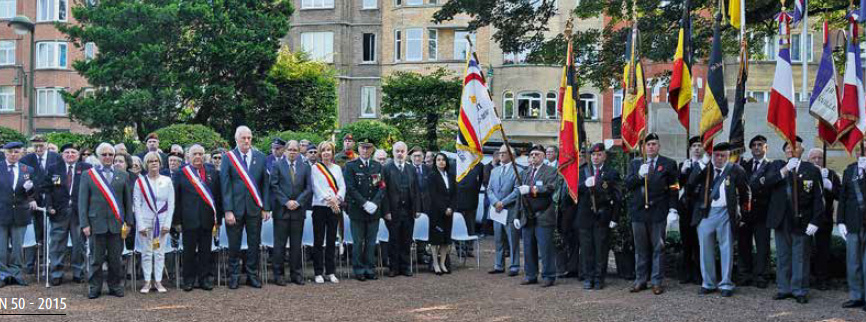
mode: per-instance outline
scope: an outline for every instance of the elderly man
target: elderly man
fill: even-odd
[[[866,189],[866,156],[859,156],[856,162],[849,165],[845,170],[843,174],[842,186],[839,192],[839,204],[836,218],[839,233],[846,242],[846,272],[849,291],[849,300],[843,303],[842,308],[849,308],[864,307],[866,291],[866,286],[863,272],[866,261],[866,229],[864,229],[866,221],[866,203],[863,196]]]
[[[264,154],[251,148],[253,136],[251,130],[245,126],[239,126],[235,132],[236,149],[226,153],[220,169],[220,179],[223,207],[229,242],[229,254],[230,276],[228,284],[230,289],[237,289],[239,285],[240,273],[240,249],[243,234],[246,230],[248,248],[245,260],[246,283],[255,288],[261,288],[262,284],[258,276],[259,260],[259,251],[262,221],[270,220],[271,211],[270,194],[270,182],[266,167]]]
[[[520,269],[520,231],[511,224],[517,216],[515,211],[519,195],[515,173],[511,158],[513,151],[509,154],[507,145],[502,145],[495,156],[499,161],[500,165],[492,169],[486,191],[490,204],[497,212],[506,211],[507,215],[505,224],[495,221],[493,223],[494,239],[496,247],[496,252],[493,269],[487,273],[492,274],[504,273],[505,252],[509,251],[511,255],[508,276],[517,276]]]
[[[114,147],[117,155],[118,154],[129,154],[127,148],[124,143],[117,143],[119,144],[115,144]]]
[[[841,182],[837,173],[833,170],[826,168],[826,164],[824,158],[824,151],[819,148],[812,148],[808,154],[808,161],[819,168],[822,177],[825,211],[819,222],[818,231],[813,237],[812,241],[815,246],[815,258],[812,262],[816,288],[823,291],[829,289],[830,275],[830,249],[833,226],[834,203],[838,197],[841,186]]]
[[[35,152],[26,155],[22,155],[20,162],[31,167],[33,171],[33,182],[36,184],[34,198],[38,206],[45,207],[45,202],[44,198],[45,192],[43,188],[46,178],[47,170],[55,164],[64,162],[58,153],[47,151],[47,139],[42,135],[34,135],[30,140],[31,146]],[[43,241],[45,236],[43,236],[45,231],[44,222],[45,219],[42,211],[37,211],[32,213],[34,217],[34,228],[37,241]],[[26,271],[32,271],[35,265],[36,253],[27,251],[26,259]]]
[[[361,140],[359,148],[359,158],[348,162],[344,170],[348,207],[346,211],[350,219],[354,250],[352,262],[354,277],[360,281],[367,279],[375,279],[375,241],[378,231],[378,223],[382,213],[380,209],[386,194],[386,183],[383,179],[383,165],[371,159],[375,146],[367,140]],[[407,232],[398,229],[394,229],[390,231],[390,236],[401,237]],[[396,241],[389,244],[403,246],[408,250],[408,245],[399,245],[403,240]],[[411,241],[411,224],[408,230],[407,240]]]
[[[545,154],[545,158],[544,163],[549,166],[553,167],[555,170],[558,166],[558,163],[559,151],[558,147],[554,146],[548,146],[546,149]]]
[[[563,229],[577,229],[578,231],[582,269],[585,278],[584,289],[593,289],[600,290],[604,288],[605,280],[609,255],[609,231],[616,226],[620,211],[622,178],[616,168],[606,164],[607,155],[603,143],[597,143],[589,149],[591,161],[580,167],[580,177],[582,181],[578,189],[577,208],[577,218],[571,226]],[[562,198],[572,198],[567,194]]]
[[[385,188],[385,197],[382,212],[389,230],[394,232],[389,235],[388,251],[389,261],[389,276],[394,276],[407,270],[411,275],[410,258],[411,230],[414,225],[414,220],[421,211],[421,196],[418,178],[416,172],[407,160],[407,146],[403,141],[395,143],[392,147],[393,162],[383,167],[383,173]]]
[[[693,283],[700,284],[702,279],[701,275],[700,260],[700,250],[697,232],[697,228],[692,225],[691,220],[679,220],[679,228],[682,245],[682,249],[680,265],[681,284]],[[702,171],[710,161],[705,150],[700,136],[693,136],[689,141],[689,158],[683,161],[680,165],[679,182],[687,183],[693,173],[697,173]],[[693,214],[699,201],[702,201],[703,195],[697,191],[692,189],[686,189],[679,199],[679,204],[678,213],[682,213],[686,216]]]
[[[311,202],[313,192],[310,166],[300,158],[298,141],[290,140],[285,147],[285,157],[276,160],[271,171],[270,181],[274,203],[274,256],[273,261],[274,283],[279,286],[285,286],[283,263],[287,240],[290,247],[289,264],[291,282],[299,285],[303,285],[301,254],[303,226],[305,215],[305,205]]]
[[[170,147],[170,154],[177,154],[183,156],[184,154],[184,150],[182,146],[178,144],[172,144]]]
[[[315,144],[310,144],[307,149],[304,160],[308,165],[312,166],[316,163],[319,162],[318,157],[318,153],[317,148]]]
[[[161,171],[161,174],[174,178],[180,171],[180,169],[184,164],[184,155],[176,152],[171,152],[168,157],[169,166]]]
[[[95,149],[101,165],[87,171],[80,184],[78,198],[78,208],[79,222],[85,236],[90,237],[90,262],[89,291],[88,298],[93,299],[98,298],[101,294],[103,279],[102,267],[107,257],[108,265],[108,282],[109,294],[122,298],[124,294],[123,284],[122,263],[123,240],[126,236],[135,219],[132,211],[132,187],[129,183],[127,171],[116,171],[112,168],[115,152],[113,146],[107,143],[102,143]]]
[[[85,260],[84,241],[79,222],[78,207],[78,192],[83,176],[91,167],[88,163],[79,162],[79,147],[75,144],[65,144],[61,149],[64,162],[52,166],[48,171],[49,182],[47,186],[46,203],[49,210],[49,217],[51,221],[50,244],[51,284],[56,286],[62,284],[63,272],[63,267],[66,262],[67,242],[71,237],[72,250],[70,262],[75,283],[80,283],[84,281],[84,270]]]
[[[301,161],[303,162],[307,162],[306,155],[307,155],[307,151],[310,145],[310,141],[306,139],[303,139],[299,141],[299,156]]]
[[[555,256],[555,250],[553,235],[556,224],[556,217],[552,197],[557,174],[554,168],[543,164],[545,153],[544,147],[540,145],[533,145],[530,149],[529,167],[521,173],[522,184],[517,187],[520,194],[520,199],[517,206],[519,216],[513,220],[514,227],[521,230],[524,252],[524,279],[520,285],[538,284],[539,262],[542,262],[541,277],[544,281],[541,287],[550,287],[554,285],[556,277]],[[518,256],[513,252],[511,256]]]
[[[378,162],[382,165],[384,166],[388,161],[388,156],[386,151],[382,149],[377,149],[373,155],[373,159]]]
[[[167,169],[168,165],[168,155],[164,153],[159,150],[159,139],[157,133],[151,133],[147,135],[145,140],[146,148],[143,152],[138,154],[138,157],[142,160],[144,160],[144,156],[149,152],[156,152],[160,155],[162,167]]]
[[[18,162],[22,156],[23,143],[18,142],[10,142],[5,145],[5,159],[4,166],[0,167],[0,206],[3,210],[0,214],[0,262],[0,288],[9,283],[15,283],[22,286],[27,285],[23,275],[21,256],[24,236],[26,228],[31,220],[31,211],[37,207],[34,197],[35,192],[34,175],[34,168]]]
[[[740,162],[749,179],[751,194],[751,208],[743,212],[739,227],[737,227],[738,266],[739,276],[737,283],[742,286],[747,286],[754,282],[756,287],[764,289],[768,287],[770,255],[770,230],[766,227],[770,190],[759,180],[769,168],[770,161],[766,158],[767,148],[767,139],[761,135],[757,135],[750,140],[749,146],[752,156],[751,160]],[[753,247],[756,251],[755,256],[752,256]]]

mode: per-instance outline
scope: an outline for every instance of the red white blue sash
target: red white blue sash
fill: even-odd
[[[123,223],[123,209],[120,207],[116,197],[115,196],[113,191],[107,181],[104,177],[96,168],[92,168],[88,172],[92,180],[100,191],[111,209],[116,219],[119,223]]]
[[[240,160],[239,156],[236,155],[237,151],[238,150],[234,150],[227,153],[226,154],[231,163],[252,196],[257,206],[264,209],[262,198],[259,192],[247,171],[246,164],[241,165],[243,161]]]
[[[184,174],[194,187],[196,191],[206,204],[210,206],[214,212],[214,215],[216,215],[216,211],[214,198],[208,186],[204,184],[199,176],[198,172],[193,169],[191,165],[186,165],[182,170]]]
[[[164,203],[163,207],[157,211],[156,204],[156,197],[149,180],[147,177],[142,175],[137,181],[137,184],[142,194],[149,209],[156,214],[164,213],[168,208],[168,202]]]

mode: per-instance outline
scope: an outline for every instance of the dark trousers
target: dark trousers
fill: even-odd
[[[555,256],[555,247],[553,244],[553,237],[554,227],[539,226],[538,224],[521,227],[521,233],[523,238],[524,254],[524,264],[525,280],[530,281],[537,280],[539,271],[539,260],[541,263],[541,276],[544,281],[555,281],[556,277]]]
[[[581,228],[579,233],[580,241],[580,247],[582,266],[582,271],[585,279],[597,282],[603,282],[607,273],[610,242],[609,237],[610,228],[608,223],[595,223],[589,227]]]
[[[273,265],[274,276],[278,278],[284,275],[284,269],[286,246],[288,240],[289,250],[289,265],[290,278],[300,278],[302,266],[301,255],[302,242],[303,220],[278,219],[274,219],[273,234],[275,237],[272,263]]]
[[[771,231],[766,226],[766,222],[762,220],[758,220],[760,221],[748,223],[735,229],[737,233],[738,263],[739,283],[752,281],[759,282],[767,282],[769,278],[770,242],[770,235]],[[753,245],[756,252],[753,255]]]
[[[680,266],[681,272],[681,279],[685,281],[702,281],[700,266],[700,249],[697,231],[697,227],[691,225],[691,220],[684,219],[679,221],[679,227],[681,236],[682,250]]]
[[[580,275],[585,278],[586,271],[581,270],[581,249],[582,243],[580,233],[578,228],[567,228],[561,232],[562,241],[560,246],[556,247],[556,258],[557,274],[562,275],[568,274],[572,276]]]
[[[813,252],[814,256],[812,272],[819,287],[830,280],[830,273],[829,269],[830,265],[830,249],[833,226],[828,224],[824,225],[821,225],[813,238],[814,251]]]
[[[332,210],[328,207],[322,206],[314,206],[312,216],[314,234],[313,257],[314,263],[313,263],[315,275],[323,275],[323,273],[329,275],[335,273],[336,257],[335,248],[337,228],[342,214],[334,214]]]
[[[211,283],[213,269],[211,248],[212,240],[212,229],[199,228],[195,229],[183,230],[183,237],[182,273],[184,285],[192,285],[198,279],[200,284]]]
[[[389,232],[389,248],[388,252],[390,257],[390,271],[397,273],[410,271],[410,251],[414,226],[414,217],[408,214],[406,215],[393,217],[391,221],[385,221]]]
[[[364,221],[356,220],[351,220],[351,231],[353,239],[353,247],[352,258],[353,274],[360,276],[364,275],[369,276],[375,275],[375,250],[379,224],[378,220],[368,220]]]
[[[259,265],[259,250],[261,235],[262,218],[258,215],[254,216],[247,214],[241,217],[236,216],[236,223],[233,225],[227,225],[227,233],[229,241],[229,255],[230,277],[235,279],[240,277],[240,259],[241,245],[245,230],[248,249],[247,247],[244,265],[247,276],[257,278]]]
[[[632,228],[635,244],[635,286],[640,285],[645,285],[649,279],[650,283],[654,286],[661,286],[664,278],[664,262],[666,223],[663,221],[658,223],[644,222],[632,222]]]
[[[123,272],[122,261],[123,241],[120,234],[105,233],[90,235],[90,247],[91,251],[89,284],[91,292],[97,293],[101,292],[102,286],[104,280],[102,267],[107,257],[108,267],[108,275],[107,280],[109,290],[113,292],[123,291]]]
[[[49,255],[51,267],[51,278],[62,278],[64,273],[64,266],[66,262],[67,254],[67,243],[71,238],[72,250],[70,256],[70,261],[74,278],[83,278],[85,267],[85,261],[84,238],[78,223],[78,219],[72,220],[71,212],[70,215],[61,220],[58,220],[51,223],[50,234],[50,246]]]

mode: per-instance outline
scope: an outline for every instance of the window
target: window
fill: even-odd
[[[66,115],[66,106],[61,94],[61,89],[55,88],[41,88],[37,90],[37,115],[42,116],[61,116]]]
[[[423,0],[406,0],[406,5],[409,6],[418,6],[423,5]]]
[[[792,62],[802,62],[801,57],[801,35],[799,34],[792,35],[791,56]],[[807,53],[807,61],[811,62],[813,58],[813,53],[812,49],[813,41],[813,34],[809,33],[806,42],[807,40],[806,48],[808,48]]]
[[[37,61],[36,68],[58,68],[65,69],[67,66],[67,44],[64,42],[41,42],[37,44]]]
[[[764,60],[769,61],[775,61],[777,53],[776,46],[777,48],[778,39],[775,35],[774,37],[764,37],[764,48],[763,52],[764,56]]]
[[[0,41],[0,65],[15,65],[15,41]]]
[[[467,56],[467,52],[469,49],[469,45],[466,39],[466,36],[469,35],[471,40],[473,44],[476,43],[476,35],[467,31],[455,31],[454,36],[454,59],[459,60],[465,60]]]
[[[88,61],[92,60],[95,56],[96,47],[94,42],[86,42],[84,50],[85,60]]]
[[[428,29],[428,60],[438,60],[438,31],[434,29]]]
[[[541,93],[528,92],[530,93],[520,93],[517,98],[518,114],[518,118],[529,119],[536,119],[540,117],[541,111]]]
[[[372,33],[363,33],[363,62],[376,62],[376,35]]]
[[[361,118],[376,118],[376,86],[362,86],[361,89]]]
[[[419,61],[422,59],[423,43],[423,30],[420,28],[413,28],[411,29],[406,29],[406,33],[407,39],[406,43],[407,47],[406,54],[406,61]]]
[[[551,91],[546,94],[545,106],[546,108],[546,115],[548,119],[556,119],[558,116],[558,112],[557,107],[558,103],[557,99],[558,93]]]
[[[333,32],[306,32],[301,34],[303,50],[309,54],[311,59],[322,61],[329,63],[333,63]]]
[[[513,64],[526,64],[528,54],[530,53],[530,49],[525,49],[521,51],[516,53],[512,52],[504,53],[503,62],[504,65]]]
[[[395,38],[394,36],[395,42],[394,48],[395,50],[394,57],[394,61],[400,61],[402,58],[402,50],[401,46],[402,42],[402,34],[400,30],[395,30]]]
[[[749,99],[750,98],[754,99],[755,102],[764,103],[769,101],[769,92],[765,91],[747,91],[746,95]]]
[[[302,0],[301,3],[301,8],[304,9],[309,9],[330,8],[334,8],[334,0]]]
[[[597,109],[597,99],[595,94],[581,94],[579,97],[579,101],[578,106],[583,113],[585,120],[598,120]]]
[[[67,21],[67,0],[38,0],[37,9],[37,21]]]
[[[430,5],[434,5],[438,4],[438,0],[429,0],[426,2]]]
[[[13,18],[16,14],[16,0],[0,0],[0,19],[9,19]]]
[[[402,5],[402,0],[395,0],[395,6],[399,7],[400,6]]]
[[[621,89],[617,89],[619,90],[614,91],[613,98],[613,117],[615,118],[620,117],[622,116],[623,94],[623,90]]]
[[[377,0],[361,0],[363,1],[362,6],[363,9],[376,9],[377,7]]]
[[[514,97],[512,92],[506,91],[503,96],[503,118],[508,119],[512,119],[514,116]]]
[[[15,110],[15,86],[0,86],[0,111],[9,112]]]

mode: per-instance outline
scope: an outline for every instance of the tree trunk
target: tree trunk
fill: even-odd
[[[437,142],[438,138],[437,133],[437,128],[439,120],[439,115],[435,113],[428,113],[426,117],[426,138],[428,149],[428,151],[438,151],[439,149]]]

